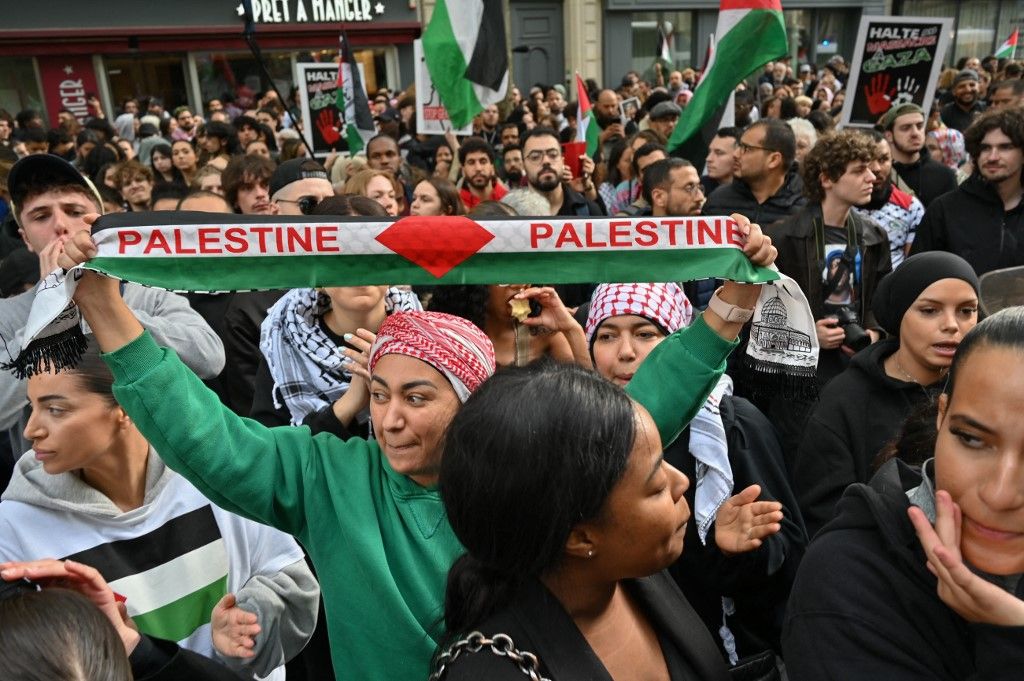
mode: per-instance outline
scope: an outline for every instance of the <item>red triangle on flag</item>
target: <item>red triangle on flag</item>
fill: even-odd
[[[477,252],[495,237],[492,233],[471,219],[461,216],[410,216],[399,220],[377,235],[376,240],[394,252],[439,278]]]

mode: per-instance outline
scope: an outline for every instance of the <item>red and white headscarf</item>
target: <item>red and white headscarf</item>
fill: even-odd
[[[585,326],[585,331],[588,341],[592,340],[594,334],[600,325],[610,317],[626,315],[637,315],[650,320],[660,326],[665,332],[670,334],[690,324],[693,317],[692,305],[679,285],[675,283],[615,283],[599,285],[594,291]]]
[[[386,354],[400,354],[418,359],[432,366],[444,375],[452,385],[462,403],[495,371],[495,355],[492,342],[480,329],[466,319],[445,313],[420,311],[396,313],[386,318],[370,351],[368,369],[372,373],[377,362]]]

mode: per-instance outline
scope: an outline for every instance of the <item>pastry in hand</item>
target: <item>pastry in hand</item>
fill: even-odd
[[[523,323],[530,314],[531,310],[529,300],[525,299],[520,299],[512,298],[509,302],[511,316],[520,323]]]

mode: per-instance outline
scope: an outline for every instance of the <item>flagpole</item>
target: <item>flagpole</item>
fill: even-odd
[[[261,51],[255,39],[255,27],[253,17],[252,0],[242,0],[244,11],[244,22],[243,37],[261,71],[262,80],[267,83],[277,96],[286,113],[289,113],[287,101],[278,89],[262,57]],[[306,138],[305,134],[300,134],[299,138],[309,154],[309,158],[315,160],[314,152]]]

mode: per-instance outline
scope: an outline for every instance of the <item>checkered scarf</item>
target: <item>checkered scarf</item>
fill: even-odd
[[[732,394],[733,383],[729,376],[723,375],[703,406],[690,423],[689,450],[696,460],[694,516],[699,536],[703,544],[721,505],[733,493],[733,476],[728,455],[727,438],[719,407],[722,397]],[[690,324],[693,316],[692,306],[679,285],[672,283],[656,284],[632,283],[628,284],[602,284],[595,289],[585,327],[586,336],[591,340],[602,323],[611,317],[625,315],[636,315],[652,321],[668,334]]]
[[[369,368],[371,374],[376,364],[385,354],[396,354],[409,356],[427,363],[443,374],[452,385],[462,403],[495,371],[495,357],[493,345],[488,337],[468,320],[453,315],[437,312],[407,312],[392,315],[382,325],[370,353]]]
[[[348,388],[351,377],[343,365],[344,348],[337,345],[324,331],[320,319],[330,308],[331,302],[327,295],[314,289],[292,289],[279,299],[269,311],[261,327],[260,348],[266,360],[274,385],[272,393],[275,407],[287,406],[293,425],[299,425],[308,414],[336,401]],[[387,290],[385,297],[385,309],[388,314],[423,309],[414,293],[392,287]]]

